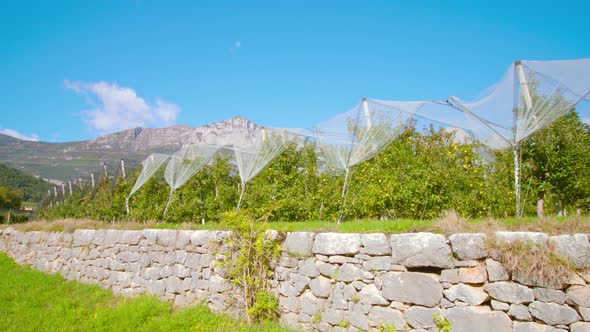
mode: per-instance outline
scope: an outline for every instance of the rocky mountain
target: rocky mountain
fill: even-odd
[[[107,170],[118,170],[120,160],[124,160],[127,168],[132,168],[153,152],[170,153],[178,150],[183,144],[196,143],[204,143],[222,145],[227,145],[245,137],[255,137],[261,127],[254,123],[242,117],[235,117],[231,119],[217,122],[200,127],[194,127],[178,125],[164,128],[134,128],[85,141],[60,143],[36,142],[26,141],[0,134],[0,162],[42,178],[60,181],[89,176],[90,172],[104,172],[103,165],[107,165]]]

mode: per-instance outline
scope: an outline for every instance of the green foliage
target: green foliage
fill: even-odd
[[[271,265],[278,257],[280,253],[280,247],[278,243],[267,235],[263,226],[249,218],[244,213],[237,215],[228,212],[223,219],[232,229],[231,235],[223,242],[227,249],[224,253],[225,258],[220,265],[226,272],[230,281],[240,290],[237,296],[246,311],[246,316],[248,324],[278,319],[278,299],[270,293],[271,289],[269,282],[273,274]]]
[[[583,123],[575,112],[569,112],[556,121],[550,126],[534,134],[522,144],[523,174],[523,184],[530,184],[531,190],[536,198],[547,199],[547,207],[555,212],[560,211],[565,208],[580,208],[590,212],[590,126]],[[535,207],[530,205],[531,210]]]
[[[23,200],[26,201],[33,201],[38,202],[45,196],[48,190],[53,188],[53,185],[41,179],[35,177],[19,170],[2,164],[0,164],[0,186],[9,188],[20,192]]]
[[[276,325],[271,324],[252,326],[234,320],[225,315],[213,314],[204,304],[181,310],[174,310],[171,305],[151,296],[141,296],[131,299],[113,296],[111,292],[94,286],[64,280],[60,275],[48,275],[16,264],[4,254],[0,252],[0,274],[2,278],[0,285],[0,331],[231,331],[288,331]]]
[[[451,324],[449,319],[448,318],[443,316],[436,313],[433,314],[433,319],[436,326],[438,332],[451,332],[452,330]]]
[[[8,188],[4,187],[0,187],[0,209],[20,209],[22,201],[21,195],[17,192]]]
[[[380,322],[380,323],[377,327],[377,331],[380,332],[395,332],[397,331],[395,327],[396,326],[389,325],[391,324],[386,324],[382,322]]]
[[[464,217],[471,218],[504,217],[515,214],[512,150],[482,153],[483,147],[475,142],[458,140],[448,131],[430,126],[420,129],[410,126],[385,149],[374,157],[352,168],[344,213],[345,220],[366,219],[415,219],[428,220],[438,217],[443,210],[454,210]],[[165,221],[162,217],[170,188],[164,180],[161,171],[129,199],[130,215],[125,213],[125,200],[140,171],[132,172],[124,182],[120,178],[113,187],[112,179],[100,181],[95,192],[88,190],[79,191],[58,205],[54,203],[40,213],[43,218],[52,219],[67,217],[87,218],[106,221],[121,220],[149,221],[153,220],[171,223],[194,222],[218,222],[223,220],[225,212],[235,210],[240,192],[240,181],[237,169],[229,156],[221,155],[202,169],[182,187],[175,191]],[[325,166],[316,153],[314,142],[306,141],[299,144],[292,144],[247,184],[242,206],[253,218],[268,221],[334,221],[338,218],[344,177],[331,175],[321,171]],[[522,173],[523,195],[531,191],[525,206],[525,212],[530,215],[535,211],[534,195],[544,195],[553,206],[577,208],[590,212],[590,137],[588,125],[582,124],[574,112],[565,116],[553,125],[534,135],[523,144]]]

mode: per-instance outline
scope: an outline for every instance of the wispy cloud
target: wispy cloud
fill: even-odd
[[[238,41],[235,41],[232,47],[230,47],[230,51],[231,53],[235,52],[242,47],[242,42],[240,40],[236,40]]]
[[[583,121],[582,122],[586,123],[586,124],[590,125],[590,118],[585,118],[581,120]]]
[[[30,141],[39,141],[39,136],[36,134],[32,134],[29,136],[22,134],[15,130],[6,128],[0,130],[0,134],[8,135],[9,136],[23,140]]]
[[[66,88],[83,95],[87,96],[87,103],[93,108],[83,111],[85,121],[93,129],[103,134],[113,132],[135,127],[158,126],[167,126],[175,123],[180,108],[175,104],[156,98],[155,103],[151,104],[147,102],[136,93],[133,89],[119,86],[117,83],[110,83],[102,81],[98,82],[73,82],[66,80],[64,83]]]

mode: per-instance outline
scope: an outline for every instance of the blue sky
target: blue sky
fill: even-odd
[[[499,79],[515,59],[542,60],[590,57],[588,1],[236,1],[104,1],[0,1],[0,132],[45,141],[81,140],[135,126],[160,127],[173,124],[197,126],[240,115],[260,124],[277,127],[309,127],[337,113],[349,110],[364,97],[403,100],[435,99],[453,95],[470,99]]]

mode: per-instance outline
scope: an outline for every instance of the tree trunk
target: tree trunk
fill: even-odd
[[[541,219],[545,217],[544,212],[544,196],[542,195],[538,198],[537,205],[537,210],[536,208],[537,216],[540,220]]]

